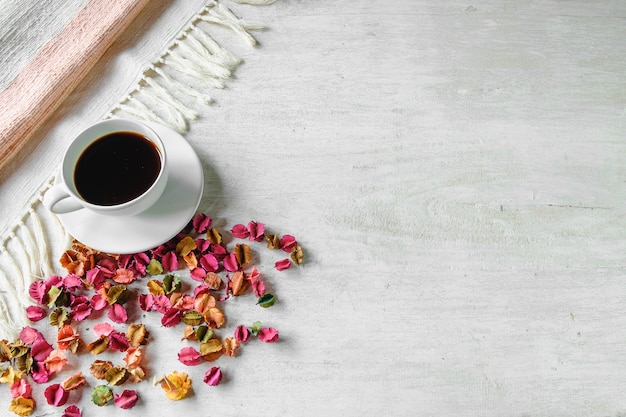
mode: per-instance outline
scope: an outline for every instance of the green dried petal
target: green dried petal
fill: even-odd
[[[58,307],[50,313],[49,318],[49,323],[51,326],[55,326],[59,328],[71,322],[70,314],[68,310]]]
[[[146,272],[150,275],[161,275],[164,271],[163,267],[160,261],[156,260],[157,259],[152,259],[149,263],[146,268]]]
[[[185,324],[193,326],[197,326],[204,322],[204,318],[202,314],[194,310],[189,310],[184,313],[182,320]]]
[[[195,332],[196,338],[197,341],[201,343],[205,343],[209,341],[214,335],[213,331],[206,325],[202,325],[197,328]]]
[[[170,294],[174,292],[180,292],[182,287],[182,283],[179,277],[172,274],[167,274],[163,279],[163,288],[166,294]]]
[[[257,304],[264,308],[267,308],[272,306],[276,302],[276,298],[273,294],[269,293],[267,293],[258,298]]]
[[[50,308],[54,308],[52,307],[58,306],[57,301],[57,300],[62,294],[62,290],[59,288],[55,286],[50,286],[52,287],[48,290],[47,297],[49,301],[48,306]]]
[[[91,397],[92,402],[98,406],[104,406],[113,399],[113,393],[110,387],[106,385],[99,385],[94,388],[92,392]]]
[[[262,323],[259,321],[257,321],[253,323],[250,329],[250,332],[255,336],[257,336],[262,327]]]
[[[107,295],[108,300],[110,304],[123,304],[127,300],[129,293],[125,285],[114,285],[108,290]]]

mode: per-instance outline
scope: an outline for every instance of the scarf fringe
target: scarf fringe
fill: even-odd
[[[263,25],[248,22],[238,17],[228,8],[216,1],[210,1],[179,33],[165,50],[141,75],[133,88],[105,115],[103,119],[126,116],[167,125],[182,134],[188,131],[190,123],[199,117],[199,110],[213,102],[207,90],[224,88],[227,81],[242,61],[217,43],[207,31],[212,24],[228,28],[251,46],[257,45],[257,41],[249,32],[265,29]],[[14,340],[18,335],[20,330],[29,323],[25,309],[33,303],[28,294],[29,285],[36,280],[56,274],[63,274],[60,265],[52,263],[52,254],[59,254],[71,245],[71,237],[62,225],[57,216],[47,211],[42,204],[44,193],[55,183],[53,175],[34,196],[24,215],[0,239],[0,339]],[[260,5],[272,4],[275,0],[232,0],[237,3]]]

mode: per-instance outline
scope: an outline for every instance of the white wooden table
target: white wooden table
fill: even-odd
[[[209,391],[199,383],[194,397],[179,403],[168,402],[158,388],[142,387],[143,400],[132,413],[159,416],[203,411],[202,415],[387,416],[618,416],[626,412],[626,322],[624,290],[626,286],[626,66],[626,3],[617,1],[452,1],[394,0],[389,2],[280,0],[264,9],[231,5],[248,19],[267,24],[256,50],[234,42],[234,51],[246,60],[227,89],[214,93],[215,101],[186,135],[203,160],[207,187],[201,208],[223,226],[257,220],[282,233],[294,233],[307,252],[305,266],[280,273],[265,269],[280,302],[266,311],[241,303],[234,306],[234,316],[270,323],[281,331],[282,343],[247,348],[239,358],[222,362],[229,375],[227,382]],[[120,97],[108,71],[118,71],[130,41],[119,48],[116,64],[93,77],[41,134],[45,141],[0,189],[4,225],[9,223],[25,202],[17,189],[34,190],[58,162],[62,146],[77,127],[101,117],[108,97]],[[181,345],[156,325],[154,349],[172,355]],[[102,416],[113,410],[90,407],[84,393],[85,416]],[[155,362],[153,374],[173,369],[177,362]]]

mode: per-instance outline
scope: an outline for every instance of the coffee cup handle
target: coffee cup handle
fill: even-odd
[[[43,200],[44,207],[55,214],[62,214],[71,212],[84,208],[74,197],[72,197],[69,193],[64,185],[59,183],[55,185],[45,193]]]

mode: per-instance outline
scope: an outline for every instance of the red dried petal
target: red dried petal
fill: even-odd
[[[165,311],[161,320],[162,325],[166,327],[172,327],[180,323],[181,319],[181,310],[174,308],[170,308]]]
[[[134,390],[125,390],[120,394],[116,394],[114,397],[114,402],[117,407],[124,409],[129,409],[134,407],[138,400],[138,393]]]
[[[109,347],[113,350],[121,352],[125,351],[130,347],[130,343],[124,333],[114,331],[109,334]]]
[[[170,251],[164,255],[161,261],[163,268],[167,271],[173,271],[178,269],[179,264],[177,255],[174,251]]]
[[[67,401],[69,394],[69,392],[64,389],[61,385],[57,383],[49,386],[45,389],[44,394],[48,404],[55,406],[60,406],[64,405]]]
[[[82,414],[80,410],[77,406],[73,405],[71,405],[65,409],[63,415],[60,417],[82,417]]]
[[[153,309],[154,301],[154,296],[151,294],[141,294],[139,297],[139,305],[141,310],[146,311],[150,311]]]
[[[286,253],[291,253],[293,249],[297,246],[297,242],[294,236],[287,234],[280,239],[280,245],[283,251],[288,252]]]
[[[204,376],[204,382],[208,385],[213,386],[217,386],[220,382],[222,378],[222,373],[219,367],[213,367],[206,371],[206,372]]]

